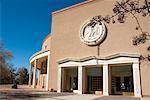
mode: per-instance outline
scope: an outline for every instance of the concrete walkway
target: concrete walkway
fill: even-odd
[[[138,98],[130,97],[114,96],[102,96],[86,94],[81,95],[69,93],[53,93],[49,92],[51,93],[39,92],[33,92],[35,93],[31,92],[33,93],[17,93],[1,94],[0,99],[1,100],[141,100]]]
[[[0,100],[150,100],[150,98],[146,98],[142,99],[133,97],[121,96],[103,96],[91,94],[85,94],[81,95],[72,93],[63,93],[49,92],[44,91],[46,90],[40,89],[36,89],[30,88],[26,85],[20,85],[19,84],[18,89],[11,89],[11,85],[5,85],[7,86],[3,85],[5,86],[0,85]]]
[[[129,97],[115,96],[102,96],[92,95],[85,94],[81,95],[74,95],[64,96],[54,97],[42,99],[43,100],[141,100],[139,98]],[[38,100],[42,100],[40,99],[35,99]]]

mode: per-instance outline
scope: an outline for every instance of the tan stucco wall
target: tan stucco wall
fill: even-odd
[[[51,42],[51,37],[49,33],[46,38],[44,40],[42,46],[42,50],[50,50]]]
[[[51,44],[50,66],[50,88],[57,89],[57,70],[58,66],[57,61],[59,61],[68,58],[78,59],[83,58],[89,56],[97,56],[97,46],[88,46],[81,42],[79,37],[79,33],[82,25],[88,20],[97,15],[105,15],[110,14],[112,13],[112,9],[115,3],[114,0],[94,0],[94,1],[83,5],[66,10],[59,13],[57,13],[53,14],[52,19],[52,27]],[[140,45],[140,47],[136,47],[132,45],[132,37],[140,33],[134,29],[136,25],[135,21],[130,18],[131,19],[127,19],[126,23],[122,24],[118,23],[114,24],[106,24],[106,26],[108,30],[107,36],[105,40],[100,46],[99,53],[100,51],[100,57],[104,57],[110,55],[118,53],[123,53],[136,54],[147,53],[145,49],[143,49],[144,45]],[[150,81],[148,77],[150,74],[150,64],[146,63],[147,64],[141,63],[141,69],[142,85],[143,93],[146,95],[150,95]],[[148,21],[148,17],[146,18],[142,18],[141,16],[140,21],[140,22],[143,28],[143,30],[150,31],[149,27],[150,23]],[[148,45],[150,42],[147,42]]]

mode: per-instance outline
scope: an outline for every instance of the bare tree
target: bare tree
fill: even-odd
[[[7,60],[12,58],[12,56],[11,52],[10,52],[5,49],[4,48],[2,44],[2,42],[0,42],[0,63],[6,63]]]
[[[15,76],[14,71],[15,71],[12,66],[12,65],[7,62],[8,60],[12,58],[12,54],[8,51],[5,49],[4,48],[1,42],[0,43],[0,84],[8,83],[12,83]]]
[[[150,32],[148,32],[142,29],[141,25],[137,16],[140,15],[143,17],[150,17],[150,0],[123,0],[120,2],[116,1],[116,5],[115,3],[113,10],[113,14],[112,15],[108,15],[104,16],[99,15],[92,18],[90,25],[94,26],[96,23],[94,22],[99,22],[103,21],[109,24],[110,23],[111,23],[115,24],[116,22],[116,21],[120,23],[125,23],[125,22],[127,18],[127,17],[131,17],[132,15],[132,18],[136,21],[137,25],[135,25],[135,29],[138,31],[140,31],[140,34],[135,36],[134,38],[133,36],[132,42],[133,40],[133,45],[136,46],[140,44],[142,44],[146,43],[146,41],[150,40]],[[141,55],[141,60],[148,60],[146,61],[150,62],[150,53],[149,54],[146,56]],[[150,52],[150,51],[150,44],[147,48],[148,51]]]

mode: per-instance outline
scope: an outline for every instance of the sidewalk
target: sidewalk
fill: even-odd
[[[0,100],[139,100],[141,99],[139,98],[124,96],[115,95],[113,96],[103,96],[91,94],[83,94],[81,95],[73,93],[62,93],[52,92],[48,92],[43,89],[38,88],[34,89],[30,87],[29,87],[26,85],[18,85],[18,89],[11,89],[11,86],[13,85],[0,85]],[[149,96],[144,98],[140,100],[149,100],[150,100]]]

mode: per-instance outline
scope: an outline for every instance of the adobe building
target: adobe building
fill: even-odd
[[[103,22],[95,22],[94,27],[90,26],[90,20],[95,16],[100,15],[104,16],[108,14],[113,14],[112,10],[117,0],[89,0],[84,2],[83,2],[61,10],[52,13],[52,33],[47,36],[43,42],[41,51],[38,52],[31,56],[30,61],[30,73],[29,86],[35,88],[39,87],[44,88],[48,91],[67,92],[72,92],[80,94],[89,93],[98,93],[106,96],[111,95],[132,95],[136,97],[146,96],[150,96],[150,77],[149,79],[150,71],[150,63],[147,61],[142,61],[139,59],[141,54],[145,55],[148,53],[145,48],[150,42],[148,40],[146,43],[139,46],[132,46],[132,38],[141,32],[135,30],[136,22],[133,18],[129,17],[124,24],[119,23],[111,24],[107,24]],[[143,29],[144,30],[150,31],[148,17],[143,18],[139,16],[140,22]]]

